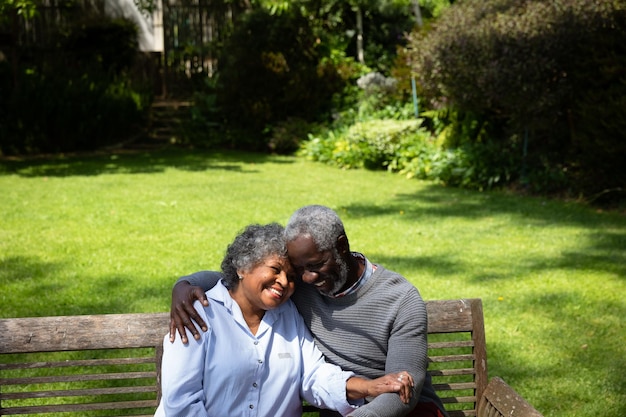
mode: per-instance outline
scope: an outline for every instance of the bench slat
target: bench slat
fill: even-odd
[[[50,362],[9,363],[0,363],[0,371],[4,370],[25,369],[49,368],[72,367],[104,366],[119,365],[128,365],[154,363],[155,361],[154,356],[149,357],[123,358],[100,359],[80,360],[70,360]]]
[[[152,371],[148,372],[135,372],[113,373],[91,374],[82,374],[70,375],[52,376],[30,377],[6,378],[0,378],[0,385],[40,384],[53,383],[78,382],[85,381],[107,381],[114,380],[137,379],[143,379],[145,378],[156,379],[156,371]]]
[[[458,300],[441,300],[426,302],[428,317],[428,333],[442,333],[469,332],[474,330],[473,325],[474,325],[473,318],[474,313],[473,309],[476,307],[477,299],[460,299]]]
[[[11,407],[2,409],[2,414],[7,415],[32,414],[63,412],[79,412],[99,410],[131,409],[136,408],[156,408],[157,404],[155,400],[143,400],[141,401],[124,401],[100,403],[72,404],[66,404],[39,406]]]
[[[463,362],[475,360],[475,356],[472,354],[465,354],[463,355],[457,355],[435,356],[430,356],[429,358],[431,362],[436,363],[452,362],[463,361]]]
[[[473,347],[475,343],[471,340],[464,340],[463,341],[459,341],[437,342],[433,342],[428,344],[428,348],[431,349],[455,348]]]
[[[0,353],[9,353],[18,352],[22,353],[121,348],[154,347],[162,343],[164,337],[169,330],[169,313],[138,313],[136,314],[118,314],[75,316],[63,316],[7,319],[0,319],[0,332],[3,336],[0,346]]]
[[[429,371],[432,377],[442,377],[453,376],[470,375],[474,375],[477,371],[473,368],[461,368],[457,369],[451,369],[433,370]]]
[[[42,398],[68,397],[75,396],[98,395],[107,395],[133,393],[137,393],[156,392],[156,386],[151,385],[149,386],[130,386],[114,388],[98,388],[86,389],[64,390],[38,391],[7,393],[0,393],[0,399],[4,400],[19,399]]]
[[[477,397],[473,396],[457,396],[453,397],[442,397],[441,400],[444,404],[452,404],[467,403],[471,403],[476,402]]]
[[[456,390],[463,390],[474,389],[476,385],[472,382],[464,382],[462,383],[449,383],[433,384],[433,388],[437,391]]]

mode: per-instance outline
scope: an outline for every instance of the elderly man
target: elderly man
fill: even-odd
[[[319,347],[329,362],[368,378],[377,378],[391,372],[409,371],[415,383],[413,396],[408,404],[403,403],[396,394],[382,394],[353,412],[353,417],[376,416],[393,417],[398,416],[443,417],[447,415],[441,402],[433,389],[427,369],[427,317],[425,305],[417,289],[402,276],[368,260],[363,254],[350,251],[349,241],[342,222],[336,213],[328,207],[313,205],[301,208],[292,215],[285,229],[289,260],[301,279],[292,298]],[[204,292],[213,286],[220,278],[219,273],[203,271],[179,279],[173,289],[170,334],[173,341],[177,329],[185,343],[185,326],[197,337],[198,332],[191,319],[204,329],[205,325],[193,307],[193,301],[199,299],[203,304],[208,305]],[[328,410],[323,410],[320,417],[334,417],[340,415]]]

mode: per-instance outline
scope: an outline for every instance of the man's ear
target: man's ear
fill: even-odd
[[[341,234],[337,239],[337,246],[336,246],[339,253],[342,254],[350,253],[350,249],[348,239],[346,235],[345,234]]]

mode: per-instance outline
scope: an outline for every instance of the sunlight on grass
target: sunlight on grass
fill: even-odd
[[[596,416],[621,417],[626,414],[626,331],[625,327],[626,217],[616,213],[603,213],[572,203],[486,192],[482,193],[446,188],[382,172],[345,171],[288,157],[274,157],[235,153],[179,152],[0,162],[0,217],[0,317],[168,311],[171,287],[176,277],[202,269],[218,269],[227,243],[248,223],[277,221],[283,224],[297,207],[315,202],[336,209],[345,222],[352,249],[364,252],[373,260],[401,273],[417,286],[425,299],[482,297],[485,314],[490,375],[503,377],[547,417]]]

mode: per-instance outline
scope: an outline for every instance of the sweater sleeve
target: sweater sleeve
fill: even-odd
[[[184,276],[180,278],[176,281],[175,285],[182,281],[188,281],[191,285],[200,287],[206,292],[212,288],[221,280],[223,276],[221,272],[213,271],[200,271],[190,275]]]
[[[416,406],[425,380],[428,365],[427,356],[427,318],[426,307],[417,289],[412,288],[402,299],[397,309],[393,327],[389,337],[385,368],[385,373],[407,371],[412,375],[415,384],[409,404],[402,403],[396,393],[383,394],[373,399],[367,404],[353,411],[350,415],[355,417],[378,416],[405,416]]]

